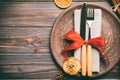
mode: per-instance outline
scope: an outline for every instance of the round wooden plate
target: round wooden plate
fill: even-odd
[[[116,65],[119,60],[120,56],[120,48],[119,50],[120,46],[120,20],[118,18],[112,11],[108,10],[105,8],[101,6],[93,4],[88,4],[88,7],[92,7],[101,9],[102,11],[102,33],[101,35],[105,37],[106,47],[105,45],[104,49],[106,53],[107,58],[108,56],[109,62],[110,62],[109,67],[105,67],[105,66],[101,61],[100,66],[100,72],[96,74],[93,74],[92,78],[93,77],[97,77],[102,75],[108,72]],[[79,4],[77,5],[76,5],[72,7],[67,9],[60,14],[54,24],[53,28],[51,32],[50,43],[51,49],[53,56],[58,64],[62,69],[62,66],[64,59],[62,55],[61,54],[62,51],[66,45],[66,43],[64,39],[64,35],[69,31],[73,29],[74,25],[73,21],[73,17],[74,13],[73,15],[75,9],[80,9],[82,5],[83,4]]]

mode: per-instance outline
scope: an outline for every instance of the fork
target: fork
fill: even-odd
[[[88,74],[87,72],[88,76],[92,76],[92,49],[91,45],[88,44],[87,47],[87,68]],[[87,23],[89,27],[89,30],[88,37],[89,35],[88,39],[92,38],[91,37],[91,30],[92,24],[94,20],[94,9],[92,8],[88,8],[87,11]]]

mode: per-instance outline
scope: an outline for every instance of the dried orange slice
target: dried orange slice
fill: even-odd
[[[71,57],[67,59],[63,62],[63,68],[64,72],[65,72],[70,75],[77,75],[77,74],[81,69],[81,65],[79,60],[73,57]]]
[[[72,2],[72,0],[54,0],[55,4],[59,7],[62,8],[66,8],[70,6]]]

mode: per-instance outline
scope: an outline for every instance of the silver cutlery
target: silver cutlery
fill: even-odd
[[[87,47],[87,72],[88,76],[92,76],[92,63],[93,65],[92,60],[92,46],[88,44]],[[91,37],[91,30],[92,24],[94,20],[94,9],[92,8],[88,8],[87,11],[87,23],[89,28],[88,39],[92,38]]]

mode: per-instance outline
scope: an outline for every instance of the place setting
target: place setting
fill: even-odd
[[[85,3],[75,5],[66,9],[61,13],[60,14],[55,21],[51,32],[50,39],[50,44],[51,52],[54,58],[58,65],[62,68],[63,72],[70,76],[87,77],[92,78],[96,78],[108,73],[108,72],[112,70],[119,61],[120,49],[119,51],[120,43],[120,21],[118,16],[118,12],[117,11],[117,15],[111,10],[109,10],[104,7],[100,5],[87,3],[88,2],[83,2]]]

